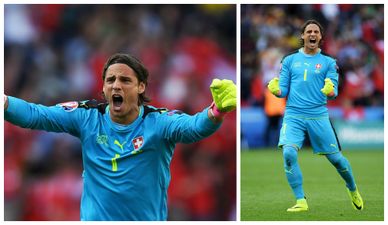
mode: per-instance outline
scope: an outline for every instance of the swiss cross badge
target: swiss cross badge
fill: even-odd
[[[143,136],[139,136],[139,137],[134,138],[132,141],[134,148],[134,150],[136,150],[140,149],[144,142],[143,140]]]
[[[320,64],[316,64],[315,67],[317,69],[319,69],[323,66]]]

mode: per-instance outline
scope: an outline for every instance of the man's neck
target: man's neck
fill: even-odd
[[[305,54],[310,55],[314,55],[320,52],[321,51],[320,48],[310,49],[305,46],[306,47],[302,47],[304,48],[302,49]]]
[[[115,116],[111,113],[110,112],[110,117],[112,121],[118,124],[124,125],[128,125],[134,122],[140,115],[141,109],[140,111],[140,106],[133,109],[130,112],[124,116]]]

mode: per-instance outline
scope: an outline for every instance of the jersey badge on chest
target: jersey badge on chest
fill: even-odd
[[[320,73],[320,68],[321,70],[322,66],[321,64],[316,64],[315,67],[315,73]]]
[[[132,140],[132,145],[133,143],[134,149],[135,151],[140,149],[142,146],[144,142],[143,136],[138,136],[140,137],[137,137]]]

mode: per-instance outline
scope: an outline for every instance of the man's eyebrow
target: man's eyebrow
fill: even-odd
[[[106,77],[106,79],[109,79],[117,77],[115,76],[117,75],[111,74],[109,76],[109,73]]]

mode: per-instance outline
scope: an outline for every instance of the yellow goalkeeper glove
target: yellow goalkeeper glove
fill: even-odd
[[[323,81],[325,81],[325,85],[324,86],[321,90],[321,92],[325,95],[329,97],[332,97],[334,94],[334,85],[330,78],[327,78]]]
[[[279,79],[279,78],[276,77],[274,78],[269,82],[267,86],[269,90],[273,95],[278,96],[280,95]]]
[[[233,82],[233,81],[225,79],[221,80],[217,79],[213,79],[213,80],[210,86],[210,89],[214,102],[215,105],[219,111],[219,112],[224,113],[232,111],[236,109],[236,104],[237,100],[236,95],[236,86]]]

